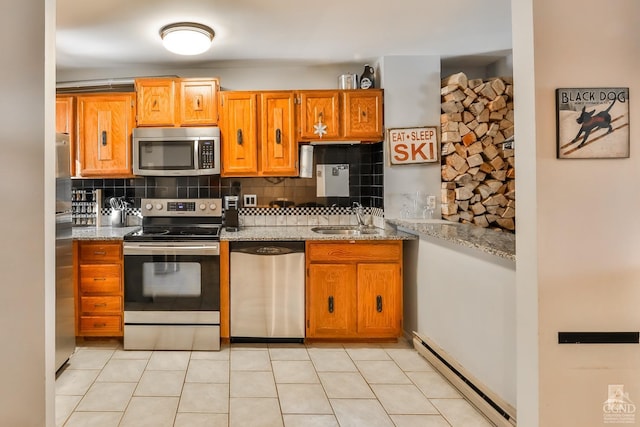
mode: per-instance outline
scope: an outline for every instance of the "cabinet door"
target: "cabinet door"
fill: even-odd
[[[180,124],[184,126],[199,126],[208,125],[212,126],[217,124],[218,120],[217,102],[218,82],[216,79],[182,79],[180,82]]]
[[[136,79],[135,84],[137,99],[137,108],[138,112],[137,121],[137,126],[173,126],[177,123],[176,116],[176,83],[174,79],[160,78],[151,78],[147,79]]]
[[[295,137],[294,102],[294,94],[290,92],[279,93],[260,93],[261,129],[261,144],[260,148],[261,170],[262,175],[297,176],[297,143]]]
[[[339,92],[335,91],[304,91],[299,93],[300,99],[300,135],[303,140],[314,140],[325,139],[329,140],[339,138],[340,134],[339,121]]]
[[[351,139],[373,141],[383,141],[382,114],[382,92],[378,90],[361,90],[359,91],[348,91],[343,93],[344,117],[344,137]]]
[[[80,176],[131,176],[131,138],[135,115],[134,100],[134,94],[127,93],[104,95],[90,95],[78,97],[78,115],[80,172]]]
[[[76,172],[76,160],[77,156],[75,134],[75,97],[70,95],[56,95],[56,133],[65,133],[69,135],[70,154],[71,176],[75,176]]]
[[[310,264],[307,286],[307,337],[341,337],[353,335],[355,331],[355,291],[356,269],[355,265],[343,264]]]
[[[258,170],[257,161],[257,104],[257,95],[253,92],[224,92],[222,96],[222,112],[223,118],[221,130],[222,176],[248,176],[257,175]]]
[[[388,263],[374,264],[362,263],[357,265],[357,331],[359,335],[380,337],[387,336],[399,336],[401,332],[402,305],[400,300],[402,299],[400,273],[400,265],[396,263]]]

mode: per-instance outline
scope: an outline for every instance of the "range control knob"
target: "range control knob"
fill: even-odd
[[[155,208],[158,210],[162,210],[163,206],[163,205],[159,203],[155,205]]]
[[[210,210],[215,210],[217,209],[217,205],[215,203],[211,203],[209,206]]]
[[[147,210],[151,210],[153,209],[153,205],[151,203],[147,203],[145,206],[146,211]]]
[[[206,205],[203,203],[202,202],[199,206],[200,211],[201,210],[205,210],[206,209]]]

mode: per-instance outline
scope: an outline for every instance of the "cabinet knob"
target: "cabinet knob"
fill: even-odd
[[[95,303],[94,306],[96,308],[101,307],[105,307],[108,305],[105,303]]]
[[[237,144],[241,145],[243,144],[243,140],[242,129],[238,129],[237,132]]]
[[[329,313],[333,313],[334,311],[334,298],[333,296],[329,296],[328,299],[328,309]]]
[[[106,251],[94,251],[94,255],[106,255]]]
[[[281,144],[281,131],[280,129],[276,129],[275,136],[275,140],[277,144]]]
[[[376,298],[376,308],[377,312],[381,313],[383,310],[383,304],[382,297],[381,295],[377,295]]]
[[[107,144],[107,132],[102,130],[101,135],[102,146],[106,146]]]

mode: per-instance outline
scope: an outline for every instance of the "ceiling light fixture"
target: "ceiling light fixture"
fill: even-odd
[[[188,22],[181,22],[164,26],[160,31],[160,37],[162,38],[164,47],[171,52],[181,55],[197,55],[203,53],[208,50],[215,35],[214,31],[209,27],[201,24]]]

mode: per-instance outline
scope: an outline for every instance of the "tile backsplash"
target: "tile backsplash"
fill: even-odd
[[[134,208],[140,208],[141,198],[221,198],[226,195],[256,194],[257,198],[257,207],[267,208],[277,206],[328,207],[332,206],[347,207],[356,201],[367,207],[383,209],[383,152],[382,143],[374,144],[348,145],[328,145],[314,146],[314,178],[283,177],[247,178],[222,178],[218,176],[186,177],[143,177],[120,179],[73,179],[73,189],[102,189],[103,200],[107,200],[111,197],[126,197]],[[349,163],[349,197],[316,197],[316,186],[315,167],[318,164]]]

